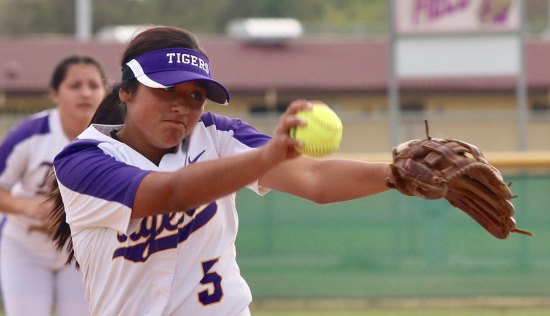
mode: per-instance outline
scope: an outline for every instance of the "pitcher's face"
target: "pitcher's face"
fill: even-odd
[[[134,95],[128,95],[127,108],[127,116],[125,120],[125,129],[132,130],[131,134],[141,138],[140,142],[146,142],[151,148],[165,149],[175,147],[192,132],[203,112],[206,101],[206,88],[197,81],[193,81],[175,85],[169,88],[150,88],[140,84]]]

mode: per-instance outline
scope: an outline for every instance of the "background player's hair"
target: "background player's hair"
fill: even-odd
[[[102,67],[93,57],[85,55],[73,55],[65,58],[60,62],[58,63],[53,72],[50,81],[49,86],[52,90],[57,91],[59,87],[65,78],[67,73],[68,68],[72,65],[78,64],[82,64],[91,65],[95,66],[99,72],[103,82],[105,85],[105,74]]]
[[[195,50],[206,56],[205,52],[201,49],[197,40],[191,32],[180,28],[165,26],[155,26],[140,33],[133,38],[128,45],[123,55],[121,62],[121,69],[123,69],[127,62],[145,53],[156,50],[175,47],[187,48]],[[65,248],[69,255],[67,263],[74,261],[74,252],[72,243],[70,226],[66,221],[66,216],[63,203],[55,177],[52,174],[50,186],[49,198],[54,204],[51,213],[49,225],[49,233],[59,251],[61,251]],[[127,81],[123,81],[113,86],[101,103],[92,118],[91,123],[96,124],[106,124],[110,125],[123,123],[126,105],[121,102],[118,93],[120,89],[133,93],[137,91],[138,83],[136,78]]]

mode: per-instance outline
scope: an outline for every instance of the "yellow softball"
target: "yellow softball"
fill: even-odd
[[[316,102],[310,110],[304,110],[297,113],[296,116],[308,122],[306,126],[298,126],[291,128],[290,133],[291,138],[298,140],[303,142],[303,147],[297,149],[299,152],[306,155],[316,157],[322,157],[331,154],[339,148],[342,136],[343,126],[341,121],[337,114],[325,104]]]

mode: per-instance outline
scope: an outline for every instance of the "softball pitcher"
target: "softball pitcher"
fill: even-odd
[[[387,190],[385,182],[390,175],[389,164],[342,160],[316,160],[299,155],[295,149],[301,145],[289,137],[290,127],[306,124],[293,114],[312,106],[307,100],[294,101],[279,119],[273,137],[268,137],[241,120],[203,111],[207,99],[222,104],[229,103],[230,96],[225,87],[211,77],[212,66],[192,34],[182,29],[158,26],[139,33],[129,44],[122,58],[122,81],[101,104],[91,126],[55,158],[54,167],[58,185],[52,223],[55,227],[55,240],[60,250],[66,246],[79,264],[84,277],[87,298],[93,315],[238,315],[250,315],[251,293],[237,266],[235,243],[238,227],[235,192],[246,186],[259,194],[275,189],[321,203],[346,200],[367,196]]]
[[[48,176],[51,172],[55,155],[87,126],[105,93],[103,72],[99,64],[90,57],[72,56],[60,62],[53,73],[50,85],[52,98],[58,107],[35,114],[11,130],[0,145],[0,209],[7,214],[7,220],[4,227],[1,242],[1,277],[4,307],[8,316],[17,315],[50,315],[53,305],[57,315],[89,315],[84,298],[82,276],[73,265],[65,266],[66,254],[58,252],[46,232],[46,226],[52,203],[45,203],[45,195],[48,191]]]

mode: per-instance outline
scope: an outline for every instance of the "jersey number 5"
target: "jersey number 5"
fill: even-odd
[[[221,286],[222,277],[215,271],[210,271],[214,264],[218,262],[219,258],[213,259],[202,262],[203,277],[200,282],[203,285],[208,286],[210,283],[212,289],[206,289],[198,293],[198,298],[200,302],[204,305],[209,305],[221,301],[223,294],[223,290]]]

